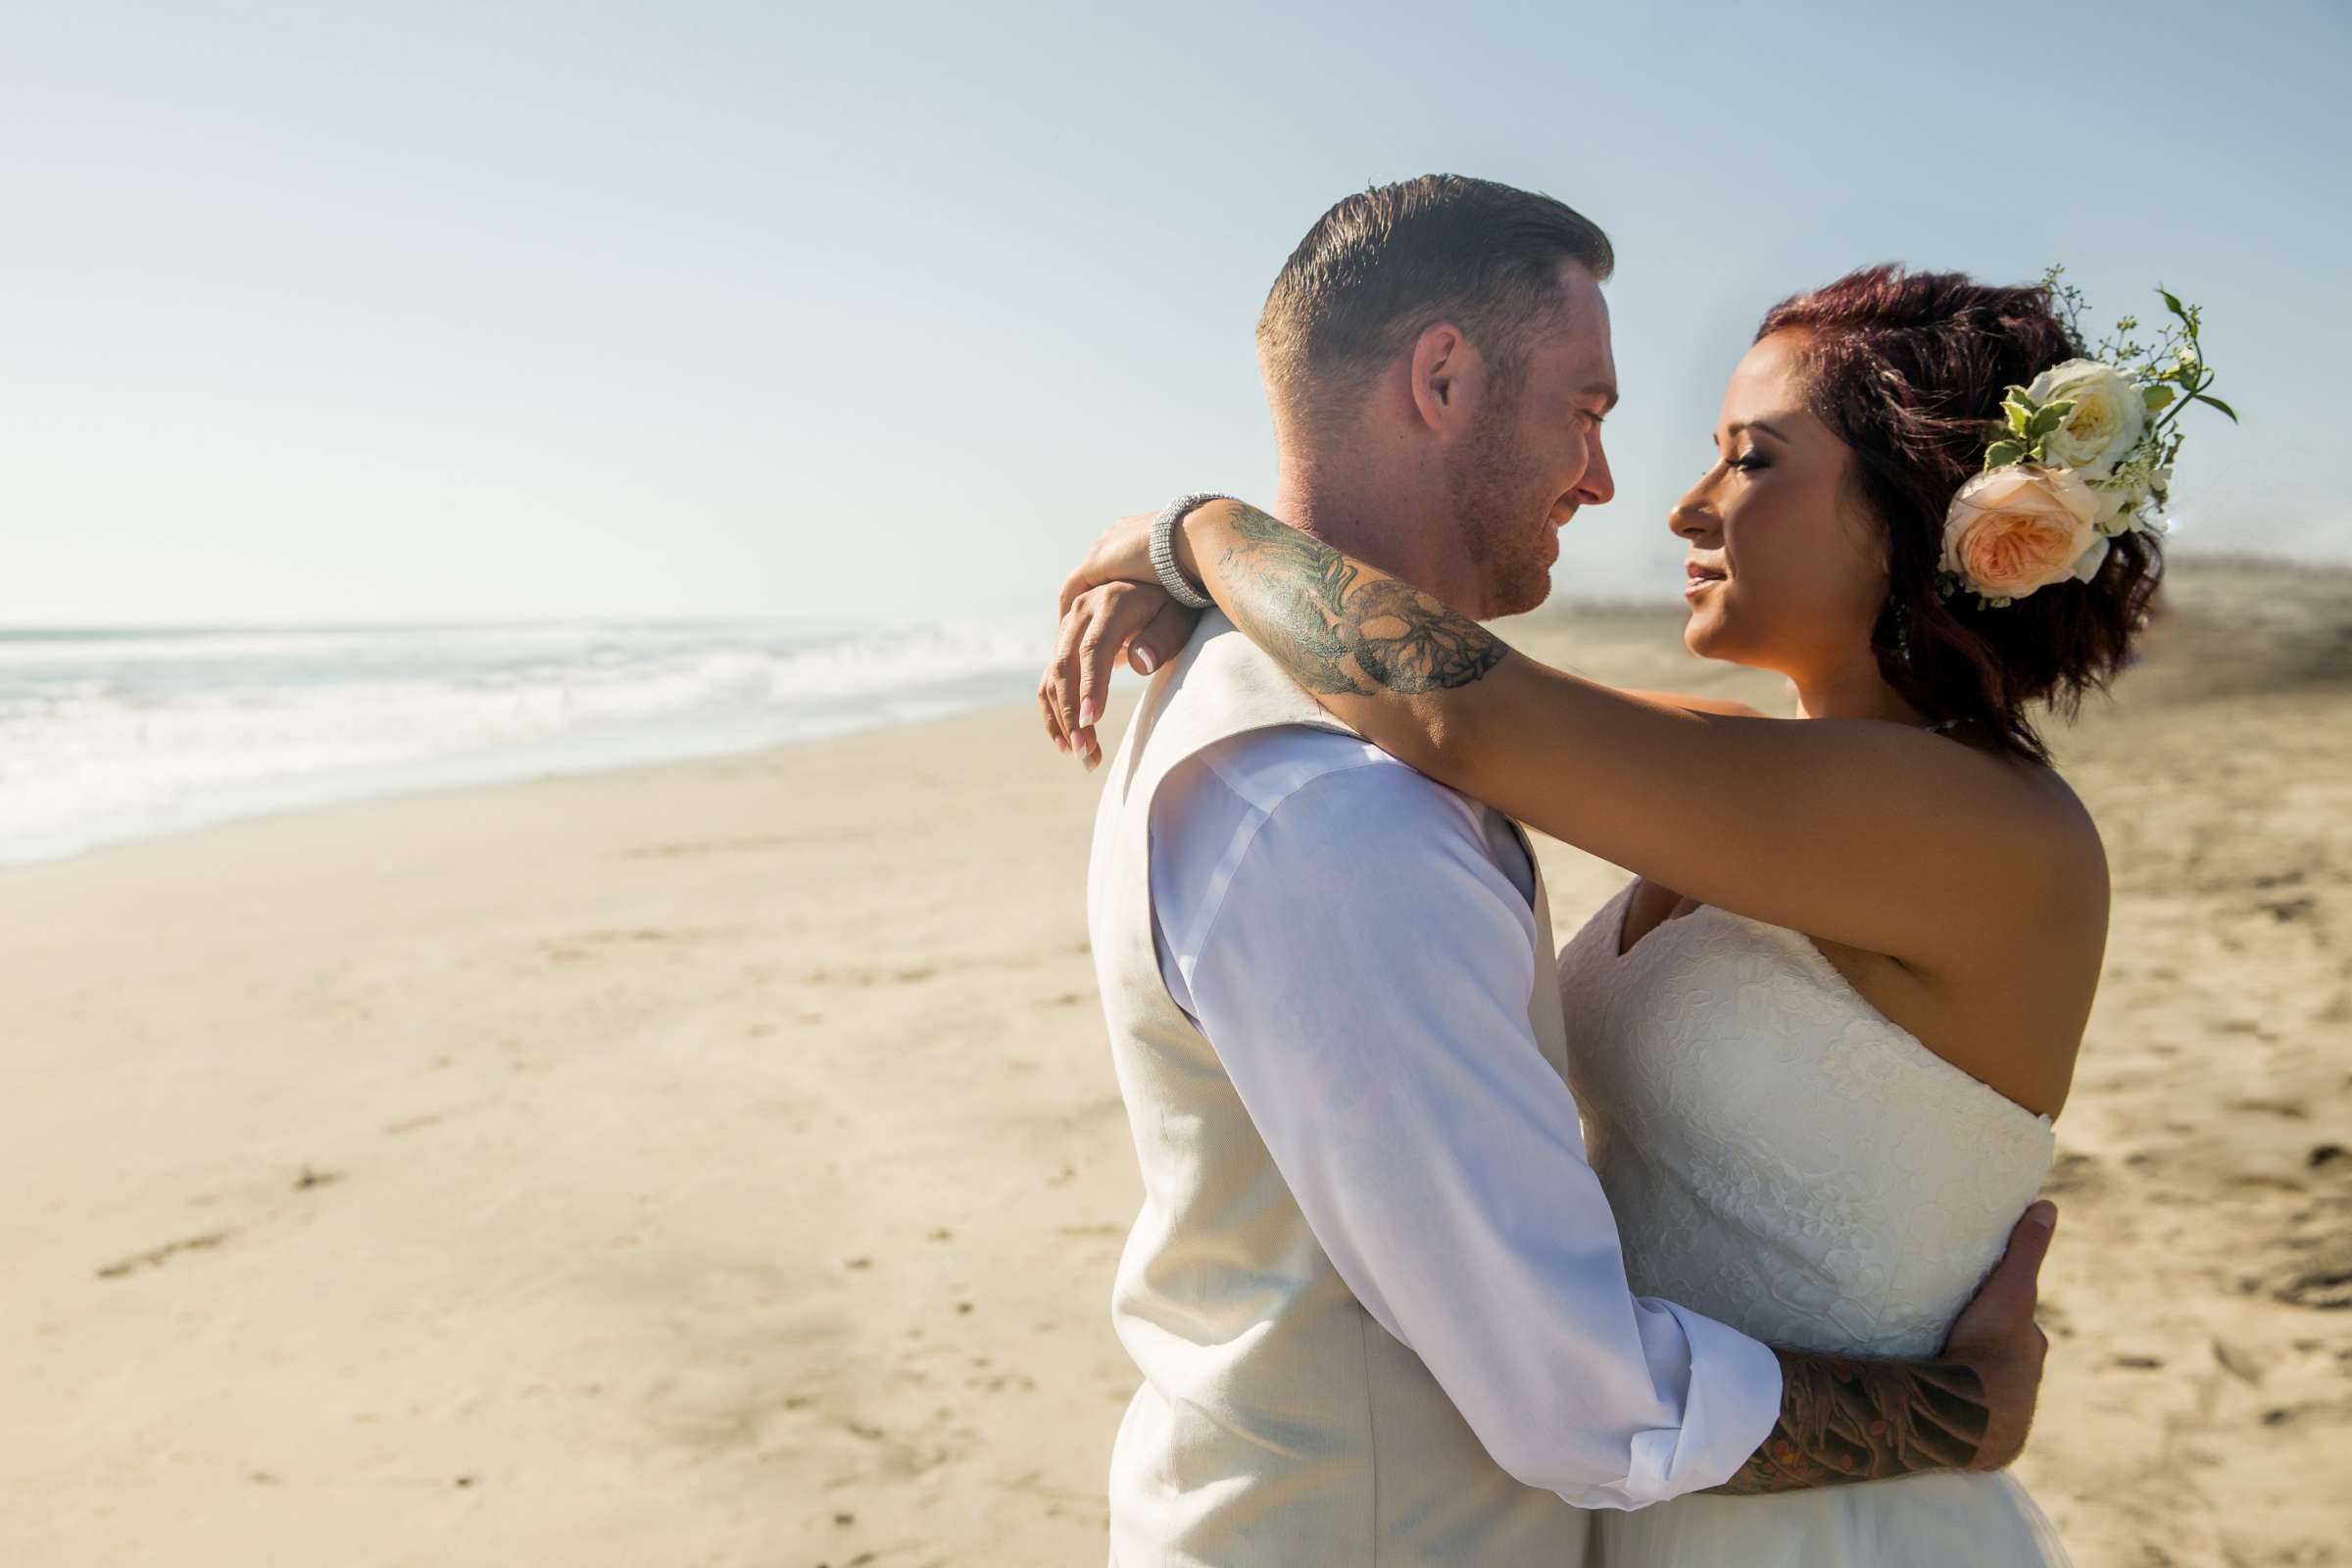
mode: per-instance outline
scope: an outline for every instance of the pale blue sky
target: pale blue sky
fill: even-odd
[[[1364,183],[1451,170],[1550,191],[1605,225],[1622,261],[1610,293],[1627,402],[1610,423],[1620,498],[1577,519],[1557,574],[1565,593],[1669,595],[1678,556],[1662,514],[1702,462],[1719,386],[1766,305],[1858,264],[1890,258],[2022,281],[2062,258],[2104,316],[2150,309],[2158,280],[2208,306],[2208,349],[2247,428],[2202,420],[2183,457],[2177,500],[2188,545],[2352,557],[2341,397],[2352,356],[2344,290],[2352,26],[2339,4],[1668,5],[909,6],[74,3],[0,19],[0,624],[313,621],[612,614],[923,618],[1041,605],[1077,548],[1112,516],[1196,486],[1265,496],[1273,472],[1250,332],[1273,270],[1324,206]]]

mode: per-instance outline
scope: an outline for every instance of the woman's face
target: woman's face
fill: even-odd
[[[1851,452],[1805,405],[1796,355],[1803,337],[1784,331],[1758,341],[1731,375],[1714,435],[1715,463],[1670,513],[1670,529],[1688,543],[1686,646],[1702,657],[1779,671],[1800,682],[1824,678],[1869,656],[1869,638],[1886,594],[1884,550],[1880,528],[1850,493]]]

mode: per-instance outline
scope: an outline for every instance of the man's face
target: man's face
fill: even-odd
[[[1570,263],[1562,268],[1564,305],[1535,332],[1516,387],[1485,400],[1465,435],[1446,448],[1443,468],[1447,512],[1461,525],[1461,545],[1474,567],[1482,602],[1470,610],[1482,618],[1521,612],[1538,607],[1549,594],[1551,566],[1559,553],[1557,532],[1582,506],[1605,504],[1615,493],[1601,440],[1601,421],[1618,397],[1606,306],[1597,284],[1585,270]]]

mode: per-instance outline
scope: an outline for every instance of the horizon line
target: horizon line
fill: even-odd
[[[497,628],[534,628],[571,624],[683,628],[736,625],[794,625],[811,628],[903,629],[934,626],[965,617],[954,615],[877,619],[782,612],[697,615],[596,612],[533,614],[472,618],[393,618],[341,621],[274,620],[16,622],[0,619],[0,639],[103,635],[182,635],[376,631],[476,631]],[[2190,546],[2168,555],[2167,565],[2192,564],[2199,568],[2244,568],[2352,573],[2352,554],[2326,559],[2241,550],[2203,550]],[[1680,604],[1680,594],[1582,593],[1563,584],[1529,615],[1571,605],[1591,609],[1649,609]],[[999,612],[981,612],[970,618],[991,620],[1021,612],[1008,609]]]

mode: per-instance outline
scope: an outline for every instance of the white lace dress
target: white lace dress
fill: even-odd
[[[1897,1357],[1929,1357],[2003,1250],[2016,1217],[2034,1198],[2054,1155],[2052,1126],[1944,1060],[1872,1007],[1804,935],[1705,906],[1663,923],[1619,957],[1629,884],[1561,952],[1572,1080],[1587,1120],[1591,1154],[1618,1220],[1635,1290],[1679,1301],[1779,1347]],[[1597,1513],[1595,1542],[1606,1568],[1916,1568],[2066,1563],[2053,1531],[2016,1480],[2003,1473],[1933,1475],[1763,1497],[1692,1495],[1629,1513]]]

